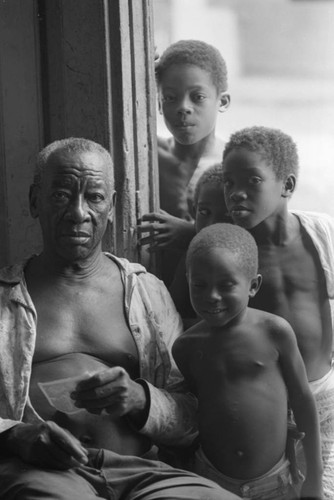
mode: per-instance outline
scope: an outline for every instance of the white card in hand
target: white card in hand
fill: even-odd
[[[82,375],[61,379],[48,382],[39,382],[38,385],[50,404],[58,410],[64,413],[71,414],[77,413],[86,410],[78,408],[74,405],[74,400],[71,399],[70,394],[76,390],[77,383],[82,380],[90,376],[92,374],[87,372]]]

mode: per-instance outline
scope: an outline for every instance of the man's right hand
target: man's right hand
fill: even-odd
[[[7,434],[5,446],[9,452],[19,457],[26,462],[40,467],[64,470],[86,464],[88,462],[87,453],[78,440],[74,436],[51,421],[47,421],[39,424],[30,424],[20,423],[15,426],[6,432]]]

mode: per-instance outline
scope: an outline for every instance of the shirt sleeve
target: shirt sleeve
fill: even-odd
[[[197,437],[197,399],[187,388],[186,382],[177,367],[171,353],[173,343],[183,332],[182,320],[178,313],[167,289],[163,283],[151,275],[146,275],[151,294],[145,298],[149,300],[148,312],[154,316],[156,349],[155,360],[159,359],[160,362],[156,362],[156,368],[150,379],[144,376],[149,393],[150,405],[147,421],[140,431],[151,438],[155,443],[182,446],[187,446]]]

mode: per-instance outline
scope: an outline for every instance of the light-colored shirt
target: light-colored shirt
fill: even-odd
[[[290,212],[296,215],[302,227],[310,237],[318,254],[325,278],[328,297],[331,309],[332,323],[332,330],[334,323],[334,220],[331,216],[321,213],[294,210]],[[333,331],[332,351],[334,351],[334,333]]]
[[[181,319],[164,284],[154,276],[146,271],[143,266],[107,254],[119,267],[124,288],[124,308],[129,326],[138,350],[140,377],[146,381],[150,397],[150,403],[148,419],[140,432],[150,437],[156,443],[175,445],[189,444],[197,434],[196,421],[197,399],[186,391],[184,381],[171,356],[171,348],[175,339],[183,332]],[[24,272],[26,261],[20,264],[3,268],[0,272],[0,433],[22,421],[28,423],[40,422],[43,420],[34,409],[29,399],[29,386],[36,340],[37,314],[26,286]]]

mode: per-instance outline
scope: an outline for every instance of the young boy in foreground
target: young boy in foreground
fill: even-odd
[[[287,434],[287,406],[288,398],[295,415],[298,429],[305,433],[304,446],[308,472],[301,491],[301,498],[322,499],[320,442],[316,408],[307,380],[305,369],[292,328],[284,319],[266,312],[248,308],[248,299],[255,296],[261,284],[261,277],[257,272],[258,258],[256,245],[252,236],[242,228],[228,224],[215,224],[200,231],[191,242],[187,255],[186,266],[192,305],[202,321],[191,328],[173,344],[173,355],[177,364],[199,401],[199,425],[200,449],[196,452],[195,469],[199,474],[215,481],[226,489],[244,498],[285,500],[296,497],[285,453]]]
[[[334,220],[325,214],[288,210],[288,201],[295,189],[298,170],[298,156],[296,146],[290,137],[279,130],[262,127],[252,127],[233,133],[224,151],[223,168],[225,199],[230,214],[234,222],[250,231],[258,245],[259,255],[259,271],[264,279],[261,289],[250,301],[250,306],[279,315],[289,321],[294,331],[305,366],[311,390],[315,398],[319,416],[322,446],[323,480],[325,499],[334,499],[334,371],[331,364],[333,332],[334,264]]]
[[[156,76],[160,109],[167,127],[172,135],[168,139],[158,138],[159,185],[160,197],[160,208],[165,212],[145,214],[138,229],[142,233],[151,233],[141,240],[142,245],[151,244],[151,250],[165,250],[163,280],[169,285],[173,277],[175,265],[169,265],[173,260],[176,264],[180,255],[185,250],[195,233],[191,211],[195,186],[200,176],[208,167],[221,160],[224,142],[216,136],[215,130],[218,113],[226,111],[230,103],[230,97],[227,91],[227,71],[224,59],[216,48],[200,40],[181,40],[168,47],[163,53],[157,65]]]

